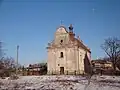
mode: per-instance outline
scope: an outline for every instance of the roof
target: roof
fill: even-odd
[[[93,60],[90,62],[95,63],[104,63],[111,64],[111,62],[106,60],[102,60],[98,59],[99,60]]]
[[[70,37],[70,41],[74,42],[75,43],[80,47],[81,47],[86,50],[90,52],[91,53],[90,49],[85,45],[83,44],[82,40],[81,40],[77,38],[75,38],[75,34],[72,32],[68,32],[65,26],[64,25],[60,25],[57,29],[56,33],[61,33],[59,34],[64,33],[68,33]],[[55,46],[52,41],[50,45]],[[62,30],[58,28],[64,28]],[[47,48],[48,48],[48,47],[47,46]]]
[[[75,38],[75,37],[70,35],[71,34],[76,35],[74,33],[70,33],[69,32],[70,37],[73,37],[73,39],[70,38],[71,40],[72,41],[76,43],[77,43],[78,46],[83,48],[88,51],[91,52],[89,48],[85,45],[83,44],[82,40],[81,40],[77,38]]]
[[[75,38],[76,42],[77,41],[79,45],[80,46],[87,50],[91,52],[89,48],[87,46],[83,44],[83,42]]]

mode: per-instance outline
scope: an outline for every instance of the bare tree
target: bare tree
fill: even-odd
[[[6,76],[10,76],[10,74],[15,72],[15,62],[13,58],[9,57],[5,57],[1,60],[0,61],[0,76],[3,77],[3,75]]]
[[[11,72],[14,72],[15,70],[15,60],[11,57],[5,57],[5,52],[4,54],[5,49],[3,49],[3,43],[4,42],[0,41],[0,77],[7,76],[9,76]]]
[[[114,37],[112,38],[105,39],[104,43],[101,45],[101,47],[105,52],[108,56],[110,60],[112,63],[112,65],[115,72],[116,70],[116,65],[119,60],[120,52],[120,40],[118,38]]]
[[[15,68],[15,60],[11,57],[7,57],[2,60],[2,61],[4,65],[4,66],[6,69]]]
[[[117,67],[120,71],[120,57],[119,55],[119,60],[116,66],[117,66]]]

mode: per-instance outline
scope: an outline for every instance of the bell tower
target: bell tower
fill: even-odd
[[[70,24],[69,29],[69,34],[70,40],[74,40],[74,37],[75,35],[73,31],[73,27],[72,24]]]
[[[73,33],[73,27],[71,23],[69,27],[69,32]]]

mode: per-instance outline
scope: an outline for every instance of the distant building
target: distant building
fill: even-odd
[[[25,67],[21,68],[22,71],[20,72],[24,75],[42,75],[47,73],[47,67],[46,63],[42,63],[38,64],[31,64],[27,67],[23,68]]]
[[[100,68],[105,69],[111,69],[112,67],[112,62],[104,60],[92,60],[91,62],[93,66],[94,67],[98,69],[102,69]]]
[[[50,74],[81,74],[90,73],[91,69],[90,71],[91,67],[90,69],[91,63],[90,64],[91,57],[91,52],[89,48],[83,44],[82,39],[81,41],[79,37],[76,38],[74,32],[73,33],[73,29],[72,25],[70,25],[69,30],[69,32],[65,26],[61,25],[62,26],[58,27],[55,33],[54,40],[50,43],[49,43],[47,48],[48,52],[47,71],[48,69],[47,73]]]
[[[107,60],[102,60],[98,59],[96,60],[92,60],[91,62],[93,69],[94,73],[98,74],[102,74],[100,75],[104,74],[108,75],[112,75],[113,70],[112,66],[112,62],[111,62]]]

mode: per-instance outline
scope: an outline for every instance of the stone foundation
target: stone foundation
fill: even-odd
[[[85,72],[81,70],[82,71],[78,71],[74,70],[72,71],[64,71],[64,75],[76,75],[85,74]],[[60,71],[48,71],[47,74],[50,75],[60,75]]]

